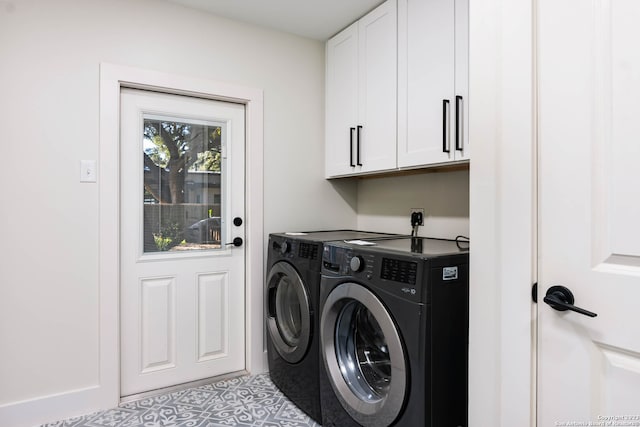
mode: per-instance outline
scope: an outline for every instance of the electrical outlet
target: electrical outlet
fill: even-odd
[[[413,227],[414,225],[423,226],[424,224],[424,215],[425,211],[424,208],[411,208],[410,211],[410,221]],[[415,221],[416,223],[413,222]]]

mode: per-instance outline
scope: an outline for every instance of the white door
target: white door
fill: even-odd
[[[636,0],[538,0],[539,170],[538,385],[538,426],[586,425],[640,426],[640,138],[640,53],[640,3]],[[558,311],[542,301],[551,286],[565,286],[575,297],[574,305],[597,314],[595,318],[572,311]],[[558,290],[555,297],[562,299],[562,293]]]
[[[245,369],[245,313],[244,246],[228,245],[235,239],[244,239],[244,126],[244,105],[131,89],[122,89],[121,96],[120,188],[121,194],[120,276],[121,360],[121,395],[124,396]]]

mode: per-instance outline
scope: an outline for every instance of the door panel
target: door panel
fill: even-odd
[[[640,54],[633,41],[639,39],[640,4],[632,0],[602,0],[591,2],[576,0],[550,1],[539,1],[538,17],[539,57],[539,209],[540,287],[539,303],[538,425],[545,426],[560,422],[603,422],[609,417],[631,415],[640,424],[640,338],[638,302],[640,298],[640,230],[637,223],[640,216],[638,145],[640,107],[636,101],[640,95]],[[593,319],[571,311],[557,311],[541,301],[551,285],[563,285],[571,289],[575,297],[575,305],[597,313]]]
[[[229,281],[229,274],[226,272],[214,273],[198,275],[198,299],[199,303],[198,312],[198,362],[210,360],[225,355],[228,350],[228,340],[225,333],[229,328],[229,323],[227,305],[227,300]]]
[[[175,309],[175,287],[176,281],[174,276],[167,278],[152,278],[140,280],[141,300],[141,357],[142,361],[141,372],[146,373],[175,367],[176,352],[175,339],[176,322]]]
[[[244,238],[244,227],[233,225],[232,218],[244,216],[244,109],[243,105],[124,88],[121,93],[121,312],[121,392],[124,396],[241,370],[245,368],[245,317],[244,248],[225,244],[237,237]]]

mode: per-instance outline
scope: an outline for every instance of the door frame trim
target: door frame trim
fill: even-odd
[[[246,148],[245,152],[246,198],[245,210],[246,222],[245,282],[246,286],[246,370],[253,373],[264,372],[267,366],[263,342],[263,263],[264,241],[263,208],[263,90],[245,87],[199,78],[106,63],[100,63],[100,105],[98,178],[99,200],[99,278],[99,404],[103,409],[117,406],[120,401],[119,264],[119,230],[120,200],[119,135],[120,91],[122,87],[154,90],[166,93],[177,94],[245,104]]]
[[[470,32],[469,39],[469,138],[471,142],[470,193],[470,236],[473,243],[470,264],[469,418],[481,426],[536,426],[536,307],[531,298],[531,286],[536,280],[537,263],[536,224],[536,142],[537,138],[536,107],[536,0],[476,0],[469,3]]]

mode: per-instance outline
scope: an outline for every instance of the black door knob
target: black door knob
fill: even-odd
[[[225,244],[228,245],[232,245],[236,247],[242,246],[243,242],[243,239],[239,237],[235,237],[232,242]]]
[[[575,301],[573,293],[567,288],[563,286],[556,285],[549,288],[543,300],[546,303],[556,310],[561,311],[565,311],[569,310],[591,317],[596,317],[597,314],[573,305]]]

